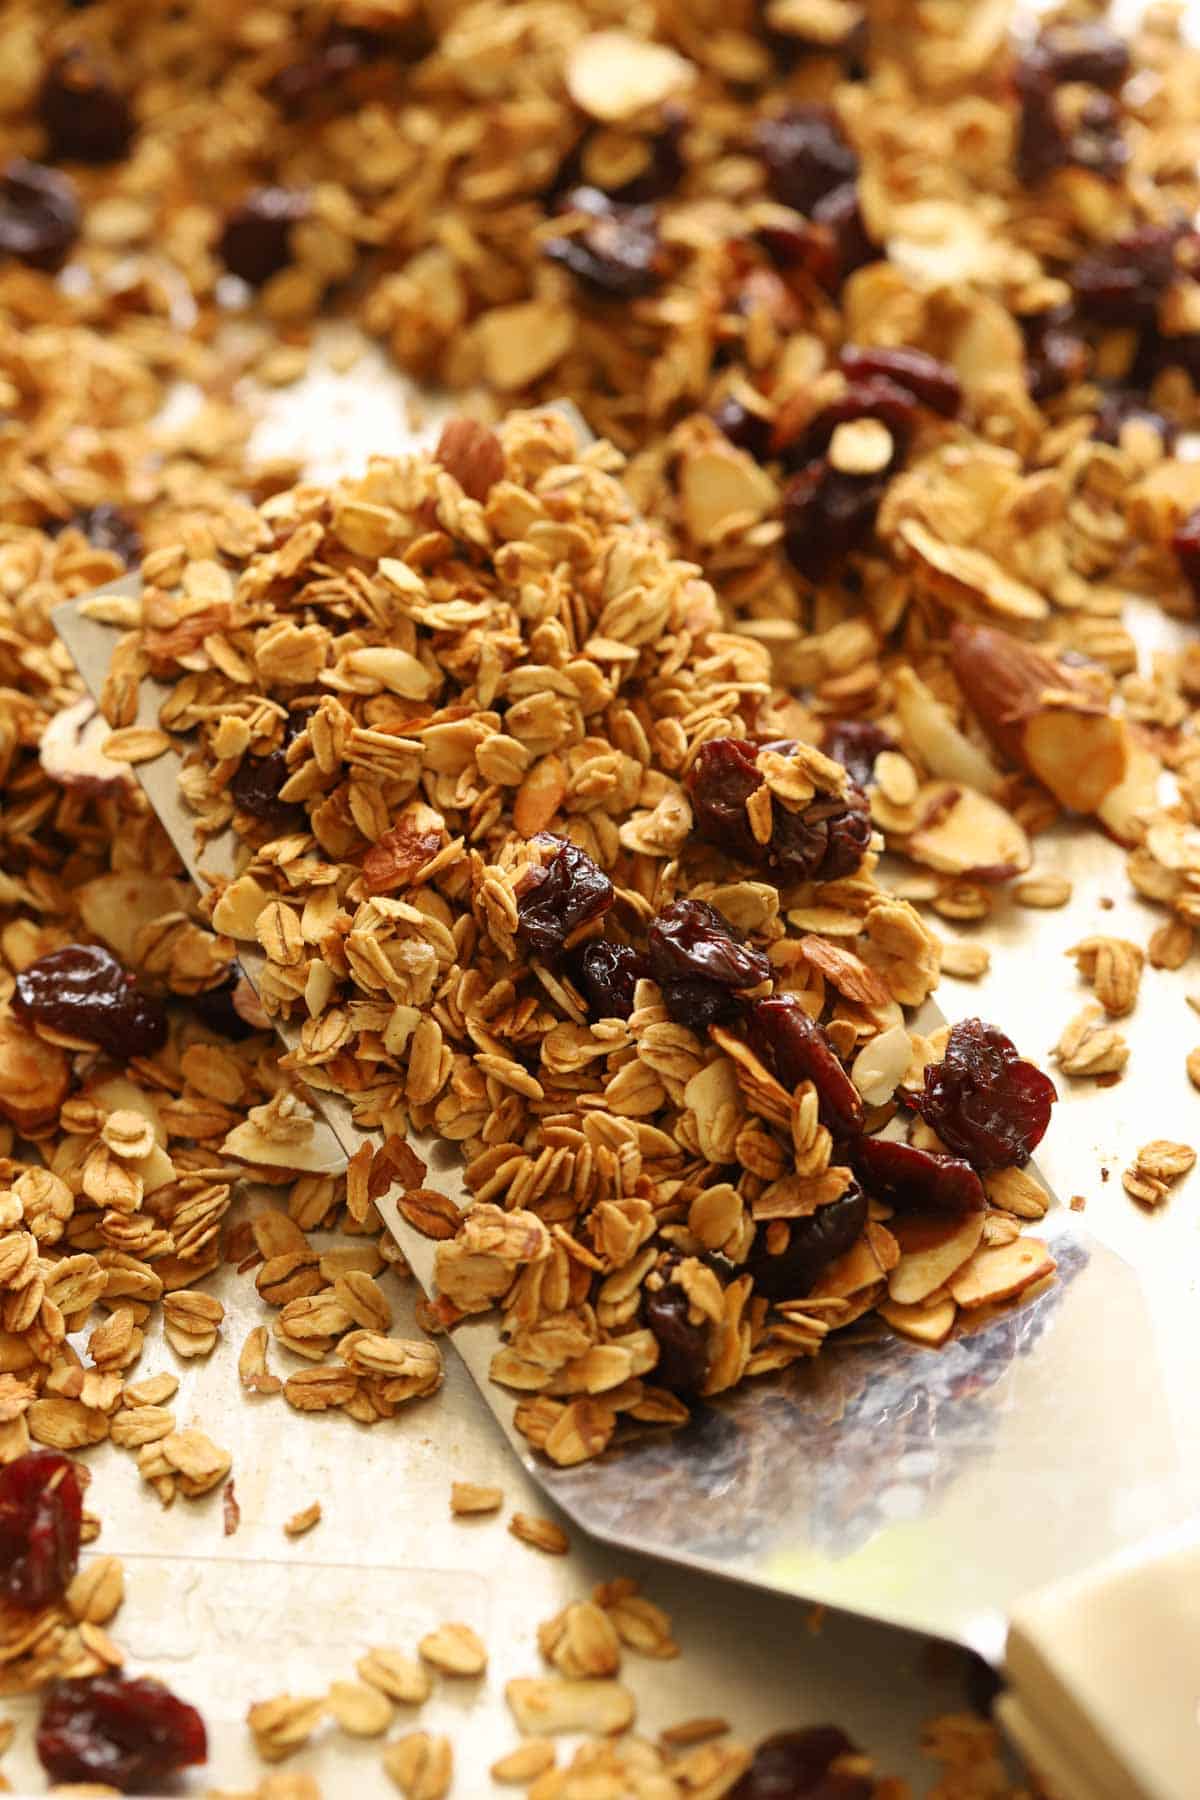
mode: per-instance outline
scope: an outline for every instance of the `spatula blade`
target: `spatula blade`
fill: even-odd
[[[488,1365],[500,1339],[493,1319],[467,1320],[452,1339],[518,1455],[552,1498],[587,1531],[614,1544],[958,1641],[998,1659],[1006,1613],[1022,1596],[1185,1519],[1191,1510],[1154,1352],[1146,1301],[1133,1270],[1077,1227],[1075,1214],[1054,1207],[1039,1229],[1058,1259],[1059,1279],[1023,1305],[985,1318],[933,1352],[876,1329],[703,1409],[683,1432],[657,1432],[576,1470],[555,1470],[535,1457],[512,1425],[513,1400],[488,1379]],[[138,766],[141,783],[193,879],[200,880],[191,823],[179,797],[176,755]],[[77,602],[56,609],[55,624],[93,695],[99,693],[115,640],[115,628],[82,615]],[[427,1291],[432,1285],[433,1245],[406,1224],[387,1195],[379,1208]],[[431,1140],[414,1144],[430,1163],[429,1181],[461,1202],[466,1197],[454,1148]],[[314,1096],[347,1156],[372,1137],[354,1126],[348,1105],[333,1094]],[[145,683],[137,722],[154,726],[165,691]],[[210,872],[229,872],[232,841],[207,846],[202,861]],[[261,954],[250,946],[240,960],[252,982]],[[103,592],[136,594],[132,578]]]

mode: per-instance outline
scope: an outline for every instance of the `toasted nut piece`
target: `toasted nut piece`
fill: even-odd
[[[283,1528],[286,1535],[294,1538],[305,1534],[319,1523],[322,1516],[322,1508],[319,1499],[314,1501],[288,1518]]]
[[[963,1309],[973,1309],[1014,1297],[1036,1282],[1053,1273],[1056,1266],[1055,1260],[1044,1243],[1030,1237],[1019,1237],[1010,1244],[979,1249],[967,1265],[951,1276],[947,1284],[954,1299]]]

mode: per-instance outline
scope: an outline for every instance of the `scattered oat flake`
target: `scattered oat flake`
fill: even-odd
[[[419,1655],[432,1666],[449,1675],[458,1676],[474,1676],[483,1672],[487,1662],[487,1651],[482,1641],[470,1626],[459,1623],[448,1623],[423,1636],[418,1645]]]
[[[564,1555],[570,1550],[570,1540],[564,1529],[552,1520],[515,1511],[509,1522],[509,1532],[522,1541],[549,1554]]]
[[[283,1529],[286,1535],[293,1538],[303,1536],[320,1522],[322,1515],[322,1508],[320,1500],[314,1500],[305,1507],[289,1517],[285,1522]]]
[[[477,1484],[469,1482],[453,1482],[451,1490],[451,1512],[457,1516],[467,1516],[496,1512],[503,1504],[503,1490],[498,1487]]]

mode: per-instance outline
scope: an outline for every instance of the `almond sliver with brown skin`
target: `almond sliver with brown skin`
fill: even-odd
[[[919,803],[924,822],[910,836],[904,849],[909,857],[943,874],[966,875],[980,881],[999,882],[1030,869],[1033,855],[1024,829],[1002,806],[975,790],[948,782],[933,782],[922,788]]]
[[[948,1221],[944,1215],[915,1215],[892,1218],[889,1229],[900,1245],[901,1258],[888,1277],[888,1292],[890,1300],[906,1305],[918,1305],[949,1281],[978,1248],[983,1230],[983,1213],[974,1213],[960,1220]]]
[[[953,1299],[966,1311],[1014,1297],[1039,1280],[1053,1273],[1057,1264],[1043,1241],[1027,1237],[1020,1237],[1007,1244],[982,1248],[947,1281]]]

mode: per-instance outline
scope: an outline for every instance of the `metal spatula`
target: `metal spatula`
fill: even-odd
[[[929,1352],[892,1336],[826,1348],[819,1357],[706,1406],[687,1429],[650,1436],[584,1467],[563,1472],[539,1461],[512,1425],[513,1400],[487,1378],[499,1331],[490,1319],[466,1319],[452,1339],[521,1461],[556,1502],[586,1531],[613,1543],[960,1642],[999,1663],[1008,1629],[1008,1670],[1016,1691],[1003,1702],[1011,1732],[1056,1780],[1066,1800],[1193,1800],[1200,1791],[1200,1550],[1170,1546],[1173,1560],[1136,1573],[1094,1573],[1189,1517],[1190,1507],[1153,1351],[1146,1306],[1133,1270],[1078,1228],[1075,1214],[1054,1206],[1040,1228],[1058,1258],[1059,1280],[1039,1297]],[[198,878],[191,819],[179,799],[176,754],[138,767],[143,787],[194,880]],[[54,622],[93,695],[98,695],[117,633],[71,604],[57,610]],[[427,1292],[433,1284],[433,1245],[404,1222],[389,1194],[378,1206]],[[467,1198],[456,1151],[440,1141],[413,1139],[435,1185],[461,1203]],[[367,1140],[342,1101],[323,1093],[313,1098],[348,1158]],[[204,850],[208,871],[232,872],[232,833]],[[144,684],[138,724],[154,726],[165,689]],[[242,969],[255,982],[262,953],[243,948]],[[136,577],[104,592],[137,593]]]

